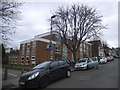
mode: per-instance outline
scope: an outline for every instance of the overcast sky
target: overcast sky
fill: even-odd
[[[40,1],[38,2],[25,2],[20,9],[21,13],[21,16],[22,20],[20,22],[21,26],[19,26],[16,28],[16,32],[12,37],[13,41],[12,42],[12,46],[15,48],[19,48],[21,40],[22,41],[27,40],[32,38],[36,35],[47,32],[50,30],[50,22],[47,20],[52,16],[52,12],[56,11],[59,6],[65,6],[69,5],[69,6],[74,3],[78,3],[78,2],[70,1],[70,0],[67,2],[41,2]],[[103,22],[101,22],[105,25],[108,25],[108,29],[106,30],[102,30],[103,35],[101,36],[103,40],[107,42],[110,48],[111,47],[118,47],[118,2],[85,2],[80,2],[80,0],[79,1],[79,5],[80,4],[82,3],[86,5],[91,6],[95,8],[96,8],[99,13],[99,14],[103,16]]]

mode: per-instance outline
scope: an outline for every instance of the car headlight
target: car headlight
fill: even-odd
[[[87,66],[87,64],[83,64],[82,66]]]
[[[39,72],[37,72],[35,73],[28,78],[28,80],[30,80],[36,78],[39,74]]]

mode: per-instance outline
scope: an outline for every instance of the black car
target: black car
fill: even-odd
[[[52,61],[47,61],[40,64],[39,64],[33,68],[30,72],[27,72],[21,75],[19,81],[19,86],[23,88],[34,88],[39,87],[44,88],[48,86],[49,82],[50,82],[57,79],[61,77],[69,77],[71,76],[71,72],[69,66],[65,61],[61,60],[50,60]]]

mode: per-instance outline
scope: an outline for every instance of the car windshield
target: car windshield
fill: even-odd
[[[39,64],[32,69],[39,69],[46,68],[51,62],[52,61],[48,61],[44,62],[40,64]]]

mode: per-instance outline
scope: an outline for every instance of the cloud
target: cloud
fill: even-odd
[[[22,25],[21,27],[17,27],[16,34],[15,34],[12,36],[15,42],[14,43],[15,47],[16,46],[20,44],[20,41],[22,41],[33,38],[35,35],[47,32],[50,28],[50,22],[48,20],[52,15],[51,11],[55,12],[54,11],[60,6],[70,5],[73,4],[74,0],[73,2],[55,2],[36,2],[32,1],[34,2],[28,2],[23,5],[20,9],[22,13],[22,18],[23,16],[21,23],[22,21]],[[109,29],[101,31],[103,32],[103,36],[102,38],[106,41],[107,41],[110,46],[116,47],[118,44],[117,45],[118,29],[118,19],[117,17],[118,13],[117,2],[85,2],[85,4],[95,7],[98,10],[99,14],[103,16],[103,24],[108,24],[108,27]]]

